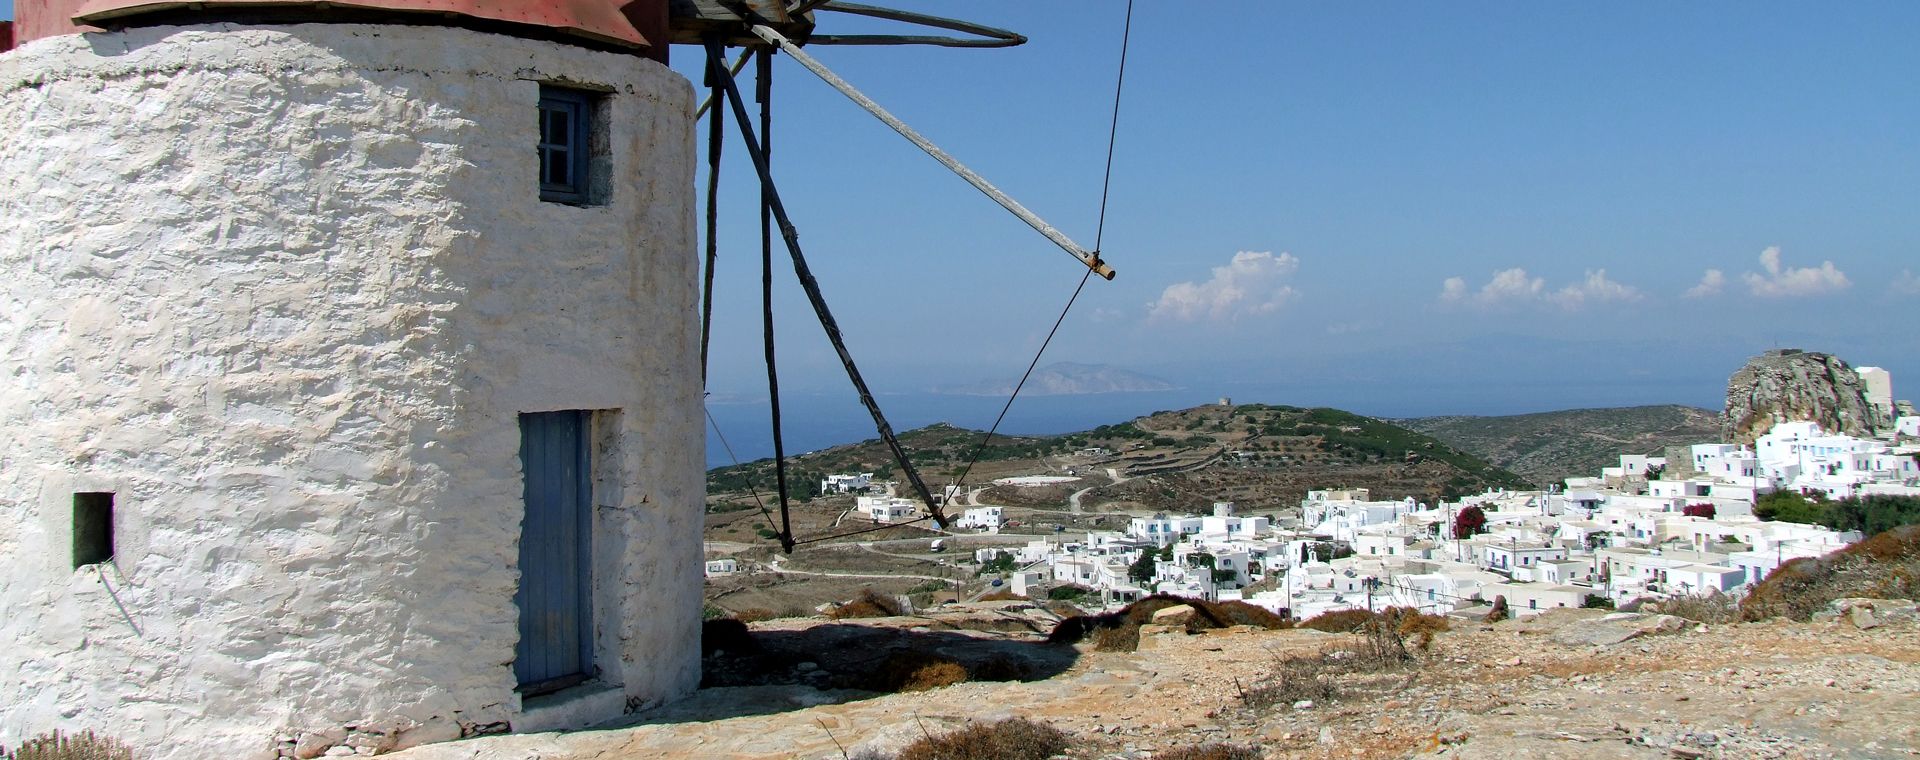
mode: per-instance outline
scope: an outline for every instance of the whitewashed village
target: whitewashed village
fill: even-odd
[[[1099,606],[1117,608],[1154,594],[1249,603],[1298,620],[1348,608],[1377,611],[1398,607],[1474,620],[1484,619],[1497,599],[1522,618],[1553,608],[1606,607],[1679,596],[1740,595],[1788,560],[1825,556],[1863,538],[1861,533],[1755,516],[1756,499],[1784,490],[1834,500],[1873,495],[1920,496],[1920,419],[1909,402],[1893,400],[1888,372],[1865,366],[1858,370],[1883,435],[1864,437],[1828,432],[1812,421],[1780,421],[1750,444],[1706,442],[1672,448],[1665,456],[1623,452],[1617,466],[1540,490],[1496,490],[1439,503],[1372,499],[1367,488],[1311,490],[1295,516],[1244,515],[1230,502],[1215,502],[1210,515],[1158,514],[1128,518],[1124,528],[1034,539],[1018,545],[974,549],[970,559],[981,567],[1008,556],[1015,567],[1004,578],[1014,595],[1045,598],[1049,589],[1068,585],[1094,591]],[[822,481],[821,491],[855,495],[852,515],[877,525],[923,519],[924,509],[869,473],[841,473]],[[1008,518],[1005,506],[974,506],[956,515],[956,530],[998,535]],[[998,485],[1039,486],[1074,479],[1056,474],[1001,478]],[[736,572],[734,560],[715,560],[708,574]]]

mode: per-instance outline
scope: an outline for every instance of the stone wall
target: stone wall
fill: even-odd
[[[346,742],[377,749],[503,728],[523,717],[512,673],[521,491],[518,413],[560,409],[620,410],[599,416],[594,589],[598,664],[626,710],[669,700],[697,686],[702,465],[692,193],[691,86],[651,60],[450,28],[316,24],[264,27],[212,24],[39,39],[0,56],[0,314],[0,611],[0,743],[54,728],[103,730],[158,758],[264,758]],[[609,184],[597,208],[541,203],[536,192],[534,107],[542,80],[605,90]],[[73,569],[72,495],[94,490],[115,494],[115,562]]]

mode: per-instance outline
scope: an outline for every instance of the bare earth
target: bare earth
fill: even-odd
[[[1920,626],[1898,622],[1862,632],[1845,623],[1773,622],[1709,627],[1633,639],[1607,647],[1558,645],[1549,638],[1556,626],[1599,613],[1568,611],[1534,623],[1505,623],[1440,634],[1425,662],[1392,672],[1342,677],[1340,697],[1306,708],[1284,705],[1257,712],[1241,706],[1238,694],[1268,678],[1276,658],[1316,652],[1352,637],[1304,630],[1270,631],[1239,628],[1193,635],[1149,636],[1151,647],[1135,653],[1102,653],[1038,643],[1034,634],[927,630],[925,619],[892,618],[869,622],[895,637],[928,636],[930,650],[978,641],[1015,654],[1052,657],[1051,677],[1031,682],[978,683],[829,704],[867,694],[791,685],[708,688],[682,703],[634,716],[626,727],[569,733],[488,737],[407,750],[393,756],[407,760],[604,759],[646,757],[733,758],[839,758],[868,749],[890,752],[922,735],[977,721],[1019,716],[1050,722],[1076,736],[1075,758],[1148,758],[1155,751],[1218,741],[1257,746],[1275,758],[1693,758],[1891,758],[1920,756]],[[809,626],[834,626],[845,637],[846,623],[784,621],[756,635],[804,635]]]

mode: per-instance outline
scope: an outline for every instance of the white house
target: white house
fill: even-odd
[[[1706,595],[1714,593],[1729,593],[1747,583],[1745,571],[1738,567],[1696,564],[1684,564],[1667,570],[1667,584],[1670,593],[1678,595]]]
[[[1577,608],[1583,606],[1587,596],[1597,594],[1593,588],[1549,583],[1493,583],[1480,588],[1480,594],[1483,599],[1490,602],[1497,597],[1504,596],[1511,611],[1517,616],[1528,616],[1542,610],[1556,608]]]
[[[883,524],[900,522],[913,519],[919,516],[920,506],[916,503],[905,498],[882,496],[857,496],[854,511],[875,523]]]
[[[1195,516],[1170,516],[1163,514],[1157,514],[1148,518],[1132,518],[1126,531],[1127,535],[1148,541],[1157,546],[1168,546],[1180,541],[1183,537],[1200,533],[1203,527],[1203,519]]]
[[[961,529],[983,530],[992,533],[997,533],[1004,524],[1004,508],[999,506],[968,508],[955,522],[955,527]]]
[[[1562,560],[1568,558],[1568,549],[1556,543],[1546,543],[1522,544],[1517,541],[1509,542],[1496,541],[1485,542],[1483,546],[1484,568],[1497,571],[1510,571],[1517,568],[1529,568],[1543,561]]]
[[[858,473],[856,474],[830,474],[820,482],[819,489],[821,493],[845,494],[858,491],[863,491],[872,486],[874,473]]]

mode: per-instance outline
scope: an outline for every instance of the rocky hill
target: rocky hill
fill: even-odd
[[[1508,416],[1445,416],[1396,420],[1402,426],[1424,433],[1521,475],[1531,483],[1556,482],[1568,477],[1598,475],[1601,468],[1617,465],[1620,453],[1658,453],[1668,446],[1717,441],[1721,435],[1719,415],[1704,409],[1674,405],[1617,408],[1581,409]]]
[[[1795,349],[1774,349],[1753,358],[1729,377],[1724,418],[1724,437],[1732,443],[1749,444],[1780,421],[1814,421],[1826,431],[1865,437],[1875,432],[1875,415],[1865,395],[1864,382],[1848,363],[1832,355]]]
[[[1376,499],[1412,497],[1425,501],[1474,493],[1493,487],[1525,485],[1523,478],[1431,437],[1387,422],[1334,409],[1247,404],[1166,411],[1082,432],[1049,436],[999,436],[982,452],[966,483],[984,485],[1007,475],[1071,475],[1080,479],[1035,502],[1031,491],[986,494],[990,502],[1003,495],[1024,508],[1066,510],[1068,491],[1084,491],[1072,506],[1105,511],[1204,511],[1216,500],[1236,501],[1243,509],[1266,510],[1296,507],[1308,490],[1323,488],[1371,488]],[[901,443],[935,492],[958,476],[974,453],[982,433],[942,424],[905,432]],[[829,472],[874,472],[883,479],[900,477],[884,447],[875,439],[793,457],[787,465],[798,494]],[[772,480],[771,461],[760,460],[709,471],[709,498],[728,499],[755,483],[763,491]]]

